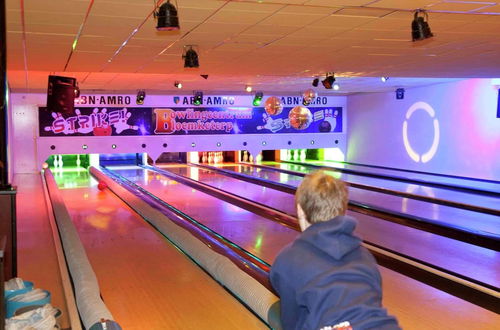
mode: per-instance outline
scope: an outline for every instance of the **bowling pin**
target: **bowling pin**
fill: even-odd
[[[302,162],[306,160],[306,149],[301,149],[300,152],[300,161]]]
[[[245,149],[245,151],[243,151],[243,155],[242,160],[244,162],[248,162],[249,158],[248,157],[248,153]]]
[[[53,162],[54,164],[54,168],[57,168],[58,166],[58,159],[57,155],[54,155],[54,162]]]
[[[62,155],[59,155],[59,167],[62,168],[63,166],[63,164]]]
[[[262,156],[263,158],[262,153],[261,151],[257,156],[256,158],[256,162],[258,163],[262,161]]]
[[[76,166],[79,167],[80,167],[81,163],[80,156],[80,154],[77,154]]]
[[[254,158],[251,153],[249,156],[249,162],[252,162],[253,164]]]
[[[295,149],[291,152],[293,152],[293,156],[292,159],[293,161],[297,161],[299,158],[299,156],[298,149]]]
[[[203,152],[202,161],[202,163],[207,163],[207,159],[208,161],[207,156],[207,152]]]
[[[208,155],[208,163],[213,163],[214,158],[213,156],[213,152],[209,152]]]

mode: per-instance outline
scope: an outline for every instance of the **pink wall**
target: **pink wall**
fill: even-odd
[[[487,179],[500,180],[500,118],[496,118],[498,86],[493,86],[490,79],[471,79],[450,83],[433,85],[426,87],[407,89],[403,100],[396,100],[395,93],[378,93],[349,96],[347,102],[347,132],[348,136],[347,161],[351,162],[471,177]],[[431,152],[433,142],[437,137],[437,131],[434,127],[434,119],[438,120],[439,140],[435,154],[429,159],[420,156]],[[403,135],[405,119],[407,123],[407,135],[410,147],[413,152],[413,160],[405,147]],[[407,119],[407,112],[414,104],[415,111]],[[433,112],[421,102],[426,102],[434,111],[434,118],[429,114]],[[429,112],[423,109],[428,108]]]

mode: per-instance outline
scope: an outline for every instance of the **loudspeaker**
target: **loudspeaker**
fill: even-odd
[[[404,97],[405,89],[403,88],[397,88],[396,91],[396,99],[404,99]]]
[[[74,104],[76,84],[76,78],[49,75],[48,81],[47,102],[47,111],[54,112],[58,112],[64,115],[70,115],[74,113]]]

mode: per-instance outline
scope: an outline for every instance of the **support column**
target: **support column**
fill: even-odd
[[[9,184],[8,151],[8,107],[6,71],[6,18],[5,3],[3,0],[0,9],[0,104],[0,211],[0,240],[5,237],[6,244],[3,258],[4,260],[4,279],[9,279],[17,275],[16,230],[16,189]]]

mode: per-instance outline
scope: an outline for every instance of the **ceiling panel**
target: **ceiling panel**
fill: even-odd
[[[285,0],[262,1],[178,0],[181,30],[161,33],[155,30],[156,22],[150,14],[154,7],[150,0],[101,0],[94,1],[67,69],[63,74],[87,78],[81,83],[82,88],[136,89],[135,85],[140,83],[143,88],[157,89],[157,84],[171,88],[173,77],[184,77],[191,88],[203,88],[209,90],[240,88],[244,81],[269,89],[299,88],[310,85],[311,77],[331,70],[345,76],[356,77],[370,75],[421,77],[500,77],[500,44],[497,32],[500,28],[499,2],[424,0]],[[91,2],[86,0],[25,1],[25,31],[21,22],[20,0],[7,0],[8,62],[11,88],[26,88],[26,75],[29,75],[29,89],[46,89],[48,73],[63,70]],[[417,43],[411,42],[411,22],[415,8],[426,8],[429,12],[429,24],[436,37]],[[200,63],[200,69],[184,69],[181,56],[185,45],[196,45]],[[361,80],[351,84],[343,77],[347,89],[344,93],[359,91],[358,86],[372,88]],[[24,59],[23,35],[26,39],[27,55]],[[211,78],[206,80],[200,78],[199,73],[210,74]],[[28,65],[28,72],[23,72],[25,59]],[[470,14],[478,10],[483,14]]]

